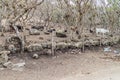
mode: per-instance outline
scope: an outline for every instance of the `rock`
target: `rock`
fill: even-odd
[[[8,54],[6,55],[10,54],[10,51],[2,51],[1,50],[0,55],[4,54]]]
[[[6,68],[0,68],[0,71],[2,71]]]
[[[48,49],[47,51],[47,55],[51,55],[52,53],[51,49]]]
[[[26,47],[28,52],[34,52],[43,50],[43,48],[41,44],[39,44],[35,43],[37,44],[32,44]]]
[[[77,42],[76,44],[75,42],[75,47],[78,48],[82,48],[83,44],[82,42]]]
[[[39,57],[39,55],[37,54],[33,54],[33,56],[31,56],[35,59],[38,59]]]
[[[67,43],[69,49],[73,49],[77,47],[76,46],[75,43]]]
[[[56,49],[59,49],[57,50],[62,49],[67,49],[68,47],[67,43],[64,42],[60,42],[56,44]]]
[[[6,39],[5,45],[7,49],[11,51],[11,53],[20,52],[21,51],[23,42],[21,36],[19,37],[15,35],[12,35],[7,38]]]
[[[16,49],[14,45],[10,45],[9,44],[8,49],[11,53],[15,53],[16,51]]]
[[[99,41],[95,40],[94,39],[91,43],[93,46],[98,45],[99,45]]]
[[[45,49],[51,49],[52,45],[52,43],[48,43],[50,42],[46,43],[43,43],[41,44],[44,50]]]
[[[109,40],[105,40],[101,42],[103,43],[101,44],[106,45],[110,45],[110,41]]]
[[[91,42],[89,40],[85,40],[84,43],[85,46],[91,46]]]
[[[5,50],[5,48],[1,43],[0,47],[0,51]]]
[[[53,31],[57,31],[53,28],[49,28],[51,29],[47,30],[47,32],[52,33]]]
[[[59,30],[57,31],[56,32],[56,36],[59,37],[63,38],[67,37],[66,32],[62,31],[64,30]]]
[[[40,35],[40,31],[36,29],[30,29],[29,32],[30,35]]]
[[[18,62],[20,63],[12,63],[10,60],[9,62],[5,62],[3,65],[4,68],[13,69],[11,70],[19,71],[23,71],[24,68],[26,63],[23,61]]]
[[[10,29],[10,23],[8,19],[2,19],[1,22],[1,29],[2,29],[7,32],[10,31],[11,27]]]
[[[112,39],[113,44],[117,44],[120,40],[119,36],[113,36]]]
[[[9,56],[8,58],[8,54],[10,54],[10,51],[1,51],[0,54],[0,64],[4,64],[4,63],[8,62]]]
[[[9,61],[5,63],[4,62],[3,67],[11,69],[13,64],[13,63]]]
[[[51,32],[45,31],[44,30],[44,34],[49,35],[50,33]]]
[[[44,30],[44,26],[33,26],[30,28],[35,29],[42,31]]]

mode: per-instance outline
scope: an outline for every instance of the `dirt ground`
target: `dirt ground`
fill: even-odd
[[[22,71],[15,71],[8,69],[0,70],[0,80],[120,80],[120,75],[119,77],[120,71],[120,62],[118,61],[113,60],[111,57],[114,56],[114,52],[106,53],[101,50],[99,51],[87,51],[84,53],[77,52],[79,53],[77,54],[69,54],[69,52],[62,53],[58,55],[56,56],[58,57],[44,56],[46,55],[40,56],[40,58],[36,60],[29,57],[24,57],[23,60],[25,60],[26,64],[24,70]],[[14,56],[11,60],[12,62],[16,62],[21,60],[22,59]]]

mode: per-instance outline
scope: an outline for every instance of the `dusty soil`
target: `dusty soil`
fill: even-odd
[[[24,57],[23,60],[25,60],[26,64],[24,70],[20,72],[21,71],[15,71],[7,69],[0,71],[0,80],[120,80],[120,75],[119,77],[120,71],[120,62],[112,59],[111,57],[115,55],[114,54],[113,52],[109,53],[105,53],[101,50],[102,51],[86,51],[85,53],[73,54],[69,54],[69,52],[65,52],[65,54],[62,53],[62,54],[57,55],[57,57],[45,56],[40,56],[40,58],[36,60],[33,59],[29,57]],[[13,62],[17,62],[21,60],[22,59],[14,56],[11,60]]]

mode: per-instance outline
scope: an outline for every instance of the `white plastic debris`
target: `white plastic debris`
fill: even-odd
[[[97,34],[99,33],[106,34],[104,33],[109,33],[109,30],[102,28],[96,28],[96,32]]]
[[[23,70],[25,66],[25,62],[23,62],[14,64],[13,63],[12,70],[19,71],[23,71]]]
[[[108,48],[104,48],[104,52],[111,52],[112,51],[110,47],[106,47]]]
[[[23,63],[19,63],[13,64],[13,67],[21,67],[25,66],[25,62],[21,62]]]
[[[116,54],[119,54],[120,52],[120,50],[114,50],[115,55]]]

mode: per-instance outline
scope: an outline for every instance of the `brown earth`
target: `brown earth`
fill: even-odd
[[[68,54],[72,52],[71,51],[65,52],[61,54],[58,54],[57,57],[45,56],[44,55],[40,56],[40,58],[36,60],[32,59],[29,57],[23,57],[23,61],[24,59],[26,63],[24,70],[22,72],[18,71],[8,70],[10,69],[5,69],[1,71],[0,72],[0,80],[120,80],[119,73],[120,75],[120,62],[112,59],[114,58],[111,58],[116,55],[112,52],[103,52],[103,50],[98,50],[100,51],[87,51],[84,53],[76,52],[80,54]],[[11,59],[12,62],[17,62],[21,60],[22,59],[14,56]]]

